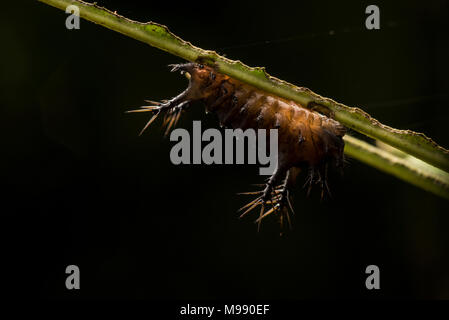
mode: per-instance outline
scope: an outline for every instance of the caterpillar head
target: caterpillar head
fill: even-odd
[[[187,90],[187,95],[189,100],[198,100],[207,99],[211,95],[216,93],[222,81],[226,76],[217,72],[214,68],[205,65],[194,63],[183,63],[185,64],[180,64],[168,65],[173,68],[171,70],[172,72],[179,71],[184,74],[189,78],[189,86]]]

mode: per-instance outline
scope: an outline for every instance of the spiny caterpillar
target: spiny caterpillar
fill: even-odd
[[[268,93],[218,72],[212,67],[194,63],[171,65],[173,71],[179,71],[188,75],[189,85],[185,91],[170,100],[162,100],[161,102],[147,101],[151,104],[129,112],[152,112],[153,116],[142,130],[141,134],[160,114],[164,112],[164,123],[166,135],[178,121],[182,112],[191,102],[200,101],[205,104],[207,112],[214,112],[218,116],[221,126],[236,129],[278,129],[278,164],[274,173],[268,180],[262,191],[242,193],[258,195],[258,197],[240,209],[242,217],[260,205],[259,216],[256,221],[260,229],[260,222],[267,216],[273,213],[278,213],[282,229],[285,218],[291,224],[289,211],[294,212],[291,203],[289,194],[296,182],[298,174],[303,170],[307,171],[308,195],[313,184],[320,184],[322,198],[325,190],[329,191],[327,180],[328,164],[333,164],[340,169],[343,163],[344,135],[347,129],[338,122],[311,109],[306,108],[295,102]]]

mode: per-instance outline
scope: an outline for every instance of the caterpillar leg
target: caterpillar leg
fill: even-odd
[[[254,195],[259,195],[257,198],[239,209],[239,211],[245,211],[240,215],[240,219],[256,208],[260,206],[260,212],[259,217],[254,221],[260,226],[261,220],[273,213],[278,214],[282,230],[286,220],[289,227],[291,228],[291,223],[290,214],[295,214],[290,197],[290,192],[296,184],[297,178],[301,171],[301,168],[297,167],[292,167],[287,171],[286,176],[283,182],[275,187],[273,187],[273,182],[278,181],[272,177],[263,190],[254,192],[245,192],[239,194]],[[313,166],[309,167],[306,181],[303,187],[307,187],[307,195],[308,197],[313,186],[318,184],[321,189],[321,200],[327,194],[331,196],[330,190],[327,181],[328,167],[328,163],[325,163],[316,167]]]
[[[331,193],[327,182],[328,176],[328,164],[327,162],[317,167],[312,167],[314,166],[309,167],[308,174],[304,187],[308,186],[307,187],[307,196],[309,196],[312,188],[314,184],[318,184],[321,189],[321,200],[323,200],[326,193],[331,197]]]
[[[279,204],[279,210],[280,214],[279,216],[281,228],[282,230],[284,223],[285,218],[286,219],[289,227],[291,230],[292,226],[290,217],[290,213],[295,215],[295,212],[292,205],[290,196],[290,192],[296,184],[297,178],[301,171],[300,167],[291,167],[288,172],[280,195]]]
[[[127,111],[127,113],[142,112],[152,112],[153,114],[152,118],[150,119],[141,131],[139,135],[142,135],[143,133],[149,126],[159,115],[162,111],[165,113],[163,126],[166,126],[165,136],[167,136],[171,128],[175,126],[179,120],[181,114],[183,110],[187,108],[190,101],[185,99],[185,92],[170,100],[162,100],[162,102],[153,101],[149,100],[144,101],[150,103],[150,105],[140,107],[140,109]]]
[[[288,173],[282,184],[276,184],[286,176],[285,170],[276,170],[276,171],[266,184],[264,190],[253,192],[245,192],[239,194],[259,195],[258,197],[240,209],[238,210],[241,211],[246,210],[240,215],[240,219],[256,208],[260,206],[259,216],[255,221],[258,225],[258,230],[260,230],[261,221],[270,214],[275,213],[280,214],[281,227],[283,227],[284,218],[286,217],[289,224],[291,226],[290,216],[288,212],[287,205],[292,209],[290,201],[288,198],[289,194],[288,189],[286,187],[288,179]]]

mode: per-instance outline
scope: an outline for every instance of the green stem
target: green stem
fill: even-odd
[[[372,145],[350,136],[345,136],[345,153],[350,156],[355,158],[389,174],[442,197],[449,199],[449,174],[446,172],[431,166],[424,162],[405,154],[402,156],[381,148]]]
[[[291,84],[268,75],[263,68],[251,68],[238,61],[233,61],[218,55],[216,52],[202,49],[194,46],[171,33],[166,26],[151,22],[145,23],[135,22],[103,8],[77,0],[38,0],[63,10],[70,5],[75,5],[79,8],[80,16],[87,20],[91,21],[187,60],[215,66],[218,71],[273,94],[296,101],[302,105],[309,107],[311,103],[325,109],[337,120],[347,126],[368,136],[382,141],[405,152],[444,170],[449,171],[449,151],[441,147],[423,134],[407,130],[394,129],[380,123],[362,110],[357,108],[351,108],[327,98],[322,97],[305,88],[295,86]],[[447,176],[435,178],[429,174],[430,170],[421,170],[418,176],[427,178],[418,178],[417,172],[412,170],[413,166],[404,164],[400,170],[391,159],[388,151],[377,148],[347,136],[345,152],[351,156],[421,187],[424,189],[446,197],[448,181]]]

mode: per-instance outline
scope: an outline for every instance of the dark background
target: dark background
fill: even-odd
[[[163,137],[160,119],[141,137],[136,136],[148,118],[145,114],[124,114],[147,99],[168,99],[186,88],[186,79],[170,72],[166,64],[182,62],[179,58],[81,19],[81,30],[65,29],[66,13],[34,0],[3,3],[0,22],[1,56],[1,189],[3,250],[3,290],[13,297],[74,298],[231,299],[365,298],[449,298],[449,202],[351,159],[342,178],[335,174],[330,181],[333,198],[320,202],[318,189],[308,198],[300,187],[294,197],[294,229],[280,237],[276,219],[267,219],[258,234],[252,218],[238,219],[237,209],[251,199],[235,193],[255,189],[250,184],[263,182],[256,166],[171,165],[168,154],[173,143]],[[359,106],[387,125],[423,132],[445,147],[449,146],[448,130],[448,6],[446,1],[398,1],[352,2],[322,1],[266,2],[237,2],[103,1],[97,3],[137,21],[154,21],[168,26],[174,33],[200,47],[210,49],[253,66],[267,66],[268,73],[351,106]],[[202,120],[203,127],[217,127],[217,120],[196,105],[182,117],[178,126],[191,130],[193,120]],[[365,267],[373,263],[381,267],[381,291],[368,291],[365,287]],[[65,267],[71,263],[81,267],[81,291],[65,289]],[[377,3],[381,13],[381,30],[365,30],[365,7]]]

